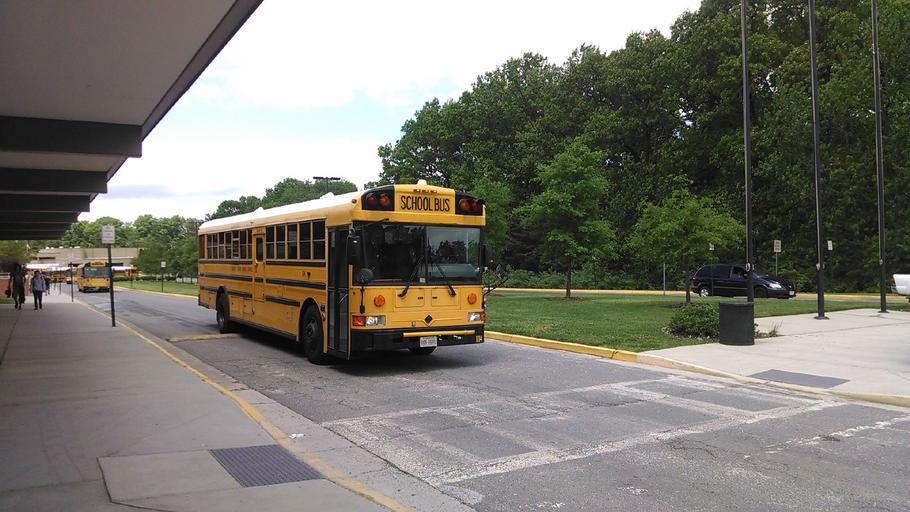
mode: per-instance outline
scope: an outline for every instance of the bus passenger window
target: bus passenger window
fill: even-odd
[[[231,238],[231,259],[240,259],[240,231],[234,231]]]
[[[255,250],[256,254],[256,261],[263,261],[263,241],[261,237],[258,238],[256,238],[255,245],[256,245]]]
[[[287,255],[288,259],[297,259],[298,255],[298,243],[297,232],[298,228],[297,224],[289,224],[287,227]]]
[[[300,224],[300,259],[311,259],[311,223],[307,222]]]
[[[275,229],[274,225],[266,228],[266,259],[273,259],[275,256]]]
[[[247,241],[248,231],[246,230],[240,230],[239,233],[239,255],[240,259],[249,259]]]
[[[276,226],[276,259],[285,259],[286,254],[285,245],[285,226]]]
[[[220,259],[224,259],[226,258],[225,251],[225,233],[223,233],[225,232],[219,233],[219,245],[218,258]]]
[[[320,260],[325,258],[325,221],[318,221],[313,223],[313,259]]]

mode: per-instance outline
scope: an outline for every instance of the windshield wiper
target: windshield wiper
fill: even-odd
[[[435,261],[429,258],[428,257],[428,261],[438,269],[440,273],[440,275],[443,279],[445,283],[448,287],[450,296],[455,296],[456,292],[454,288],[442,269],[442,267]]]
[[[398,294],[398,297],[404,298],[408,292],[410,287],[413,283],[415,279],[423,261],[426,251],[422,251],[420,256],[410,274],[406,285],[402,292]]]

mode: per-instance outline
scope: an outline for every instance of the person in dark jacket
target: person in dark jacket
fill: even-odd
[[[14,307],[17,309],[21,309],[25,301],[25,276],[20,265],[16,264],[10,274],[9,283],[9,287],[14,303]]]

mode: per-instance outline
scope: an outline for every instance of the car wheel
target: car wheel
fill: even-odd
[[[410,352],[415,355],[428,355],[432,353],[437,347],[419,347],[417,348],[409,348]]]
[[[763,287],[756,287],[754,290],[754,296],[757,298],[767,298],[768,296],[767,289]]]
[[[329,356],[323,352],[323,344],[324,340],[322,322],[321,316],[315,307],[311,306],[306,310],[300,325],[300,338],[307,359],[312,363],[318,365],[329,364]]]
[[[697,292],[699,296],[704,297],[709,297],[710,295],[710,291],[708,287],[704,286],[698,288]]]
[[[230,319],[229,308],[229,303],[226,294],[222,294],[218,296],[216,307],[216,324],[217,322],[219,332],[223,334],[232,332],[235,330],[236,324]]]

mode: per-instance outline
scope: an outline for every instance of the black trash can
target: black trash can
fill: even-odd
[[[754,345],[754,304],[750,302],[723,302],[719,304],[719,329],[718,333],[719,343],[727,345]]]

